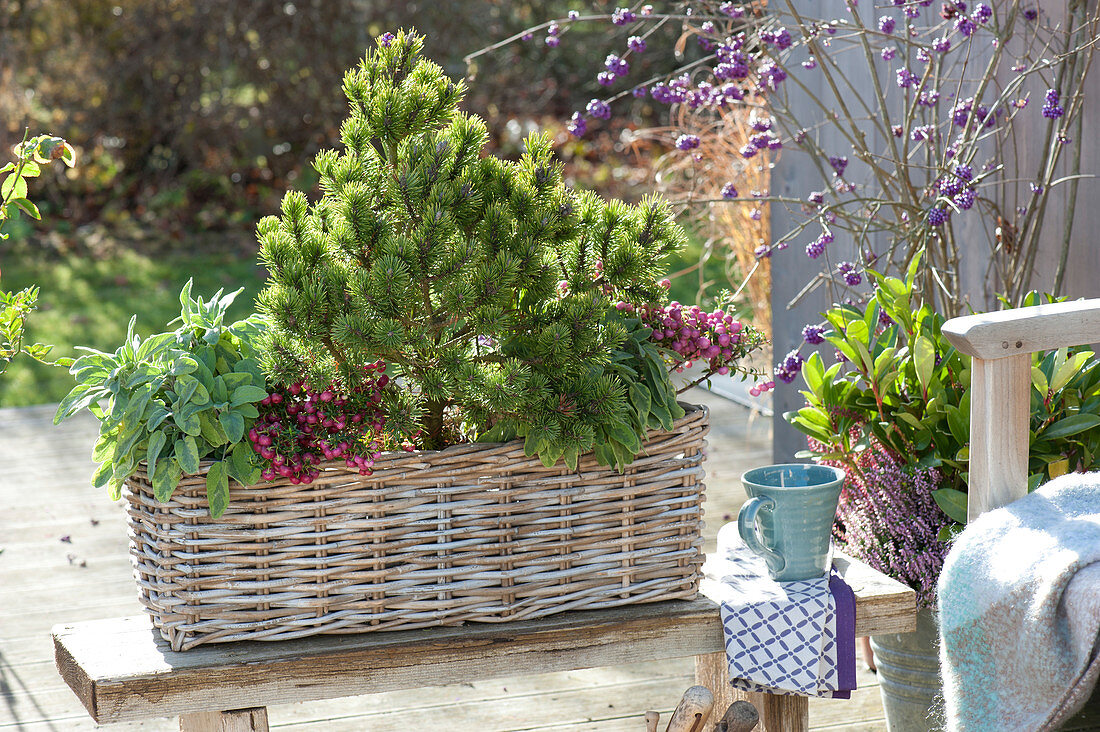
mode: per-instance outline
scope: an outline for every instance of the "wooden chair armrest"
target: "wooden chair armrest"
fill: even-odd
[[[975,358],[989,360],[1064,347],[1100,342],[1100,298],[1019,308],[951,319],[944,324],[942,331],[946,339],[960,351]]]

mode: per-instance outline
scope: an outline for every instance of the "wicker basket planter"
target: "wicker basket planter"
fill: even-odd
[[[289,639],[322,633],[347,633],[529,619],[564,611],[695,597],[702,558],[703,447],[709,419],[705,407],[692,407],[671,432],[651,432],[646,447],[622,476],[584,456],[575,473],[561,464],[546,469],[537,457],[524,457],[522,442],[459,445],[436,452],[383,454],[371,476],[360,476],[333,462],[313,485],[293,485],[284,480],[233,489],[228,510],[216,521],[208,516],[204,476],[186,477],[169,503],[156,502],[146,475],[139,472],[127,484],[131,554],[141,599],[162,634],[177,651],[212,642]]]

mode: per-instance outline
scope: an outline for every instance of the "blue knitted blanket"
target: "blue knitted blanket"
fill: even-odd
[[[948,727],[953,730],[1035,730],[1055,728],[1080,709],[1091,693],[1100,671],[1096,646],[1100,629],[1100,473],[1064,475],[1008,506],[984,514],[966,528],[949,552],[939,583],[941,662]]]

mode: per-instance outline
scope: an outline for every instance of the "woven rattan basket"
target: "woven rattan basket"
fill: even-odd
[[[652,432],[644,450],[622,475],[600,465],[588,454],[573,472],[560,463],[550,468],[524,455],[522,442],[461,445],[434,452],[384,454],[365,478],[332,463],[313,484],[295,486],[284,480],[232,489],[228,510],[216,521],[208,516],[204,476],[185,477],[169,503],[156,502],[145,473],[137,473],[127,484],[131,554],[141,599],[163,636],[177,651],[212,642],[289,639],[322,633],[343,633],[529,619],[569,610],[695,597],[701,564],[702,460],[709,415],[704,407],[692,407],[671,432]]]

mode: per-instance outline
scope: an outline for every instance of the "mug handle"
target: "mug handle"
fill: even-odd
[[[784,557],[761,542],[758,536],[756,523],[758,514],[761,509],[774,510],[775,502],[770,496],[758,496],[752,498],[741,507],[738,517],[738,532],[750,550],[764,558],[771,571],[777,573],[782,571],[786,563]]]

